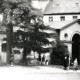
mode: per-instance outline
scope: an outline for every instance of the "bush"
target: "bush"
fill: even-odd
[[[64,56],[66,55],[68,50],[67,50],[65,45],[62,43],[57,43],[55,47],[54,46],[50,55],[50,64],[58,65],[62,65],[64,60]]]

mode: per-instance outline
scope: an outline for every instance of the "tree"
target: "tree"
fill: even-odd
[[[8,44],[11,44],[7,46],[9,46],[10,49],[8,49],[9,51],[8,55],[9,57],[8,57],[10,60],[10,55],[12,54],[12,48],[13,46],[22,47],[23,49],[23,62],[25,62],[27,54],[29,54],[32,49],[34,52],[38,52],[39,54],[42,53],[49,52],[50,50],[50,48],[44,48],[43,46],[47,44],[51,44],[47,38],[49,38],[54,34],[50,33],[50,34],[43,31],[46,30],[50,30],[48,29],[52,30],[49,26],[45,26],[42,21],[42,14],[39,10],[35,9],[29,4],[26,3],[22,1],[4,1],[3,5],[2,6],[1,11],[2,11],[5,16],[6,14],[6,18],[3,23],[4,24],[6,25],[9,30],[9,34],[8,32],[9,37],[7,38],[11,38],[9,40],[7,39],[9,42]],[[18,31],[13,34],[13,28],[17,27],[16,26],[20,28]]]
[[[42,46],[45,46],[53,43],[48,41],[50,40],[46,39],[52,37],[52,35],[55,35],[52,33],[47,33],[42,30],[49,30],[50,28],[49,27],[44,25],[45,24],[41,24],[38,22],[34,22],[36,23],[31,25],[35,28],[33,30],[26,32],[20,30],[19,29],[15,35],[17,34],[17,36],[13,36],[16,38],[15,43],[17,42],[17,43],[17,47],[19,44],[19,47],[24,47],[24,48],[23,52],[24,50],[23,54],[24,52],[23,57],[23,59],[24,63],[27,55],[28,54],[32,51],[31,50],[35,52],[39,53],[40,56],[42,52],[43,53],[50,52],[51,48],[49,47],[45,48]],[[21,38],[19,38],[20,35]],[[18,42],[16,41],[20,41]]]
[[[64,58],[68,53],[68,51],[65,45],[66,44],[64,44],[59,41],[58,40],[56,46],[54,46],[50,55],[50,64],[54,64],[61,65],[63,64]]]

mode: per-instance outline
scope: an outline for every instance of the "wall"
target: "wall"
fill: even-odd
[[[77,19],[80,19],[80,14],[78,15],[74,14],[76,15],[44,15],[43,19],[44,23],[50,22],[49,21],[49,17],[53,17],[53,21],[60,21],[60,16],[65,16],[65,20],[73,20],[73,16],[77,16]]]
[[[3,21],[3,14],[0,14],[0,21]]]
[[[60,40],[72,41],[72,38],[75,33],[76,33],[80,34],[80,25],[77,23],[74,24],[69,27],[65,29],[60,32]],[[72,44],[66,44],[68,47],[68,49],[71,55],[73,54],[71,54],[72,52]],[[66,32],[68,35],[68,37],[66,39],[64,35],[65,35]]]

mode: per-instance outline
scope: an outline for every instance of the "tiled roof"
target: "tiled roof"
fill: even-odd
[[[80,0],[52,0],[54,1],[50,1],[47,5],[44,11],[44,14],[50,14],[63,13],[80,13]]]
[[[45,25],[49,25],[51,28],[63,30],[68,27],[69,27],[74,24],[77,23],[79,23],[80,25],[80,19],[76,19],[78,20],[66,21],[62,21],[50,22]]]
[[[74,24],[79,22],[80,24],[80,19],[76,19],[78,20],[75,20],[72,22],[66,25],[59,30],[63,30],[68,27]]]
[[[60,29],[68,24],[72,23],[73,21],[74,20],[70,21],[57,21],[49,22],[44,25],[46,25],[50,26],[52,28],[56,29]]]

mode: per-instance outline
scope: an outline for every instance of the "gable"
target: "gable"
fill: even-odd
[[[78,22],[78,20],[70,24],[68,24],[68,25],[63,27],[60,31],[60,40],[64,40],[71,41],[73,34],[78,33],[80,33],[80,24]],[[64,35],[67,34],[67,37]]]
[[[66,29],[60,30],[63,31],[67,31],[67,32],[71,31],[76,32],[74,31],[79,31],[80,33],[80,24],[76,23],[71,25],[70,26],[65,28]]]
[[[61,29],[67,25],[68,24],[69,24],[73,22],[73,20],[69,21],[57,21],[49,22],[44,25],[46,25],[50,26],[52,28],[57,29]]]
[[[61,31],[67,28],[72,26],[73,25],[77,23],[78,24],[80,24],[80,19],[78,19],[66,25],[60,29]],[[77,26],[77,25],[76,24],[76,26]]]

